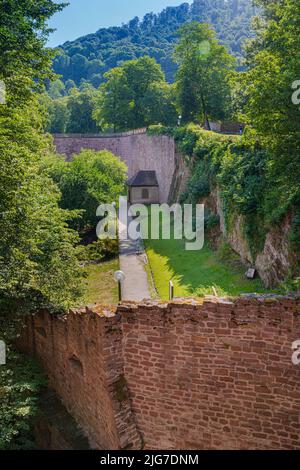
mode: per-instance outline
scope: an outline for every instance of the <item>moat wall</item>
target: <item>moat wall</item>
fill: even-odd
[[[170,190],[175,169],[175,143],[173,139],[166,136],[148,136],[145,130],[140,130],[121,134],[102,136],[104,135],[83,135],[69,134],[71,135],[58,134],[54,135],[54,144],[58,153],[65,155],[69,161],[74,154],[78,154],[83,149],[92,149],[97,151],[104,150],[109,150],[120,158],[128,166],[128,177],[133,177],[139,170],[152,170],[156,172],[160,190],[160,202],[164,203],[168,202]]]
[[[20,343],[21,349],[37,356],[45,367],[51,387],[55,390],[68,410],[88,437],[91,447],[101,449],[300,449],[300,367],[292,364],[292,342],[300,338],[300,298],[244,298],[231,302],[208,297],[202,304],[192,301],[163,304],[157,303],[120,305],[114,309],[99,307],[75,311],[64,317],[43,312],[29,319]]]
[[[88,135],[74,134],[66,135],[60,134],[54,135],[54,143],[58,153],[65,154],[68,160],[83,149],[108,150],[112,152],[125,162],[128,168],[128,177],[134,176],[140,170],[152,170],[156,171],[159,184],[159,202],[172,204],[179,201],[181,196],[186,190],[188,180],[193,170],[193,161],[179,152],[173,139],[167,136],[149,136],[144,128],[126,133],[109,135]],[[230,244],[234,251],[239,254],[244,264],[255,267],[265,286],[269,288],[277,285],[286,279],[291,271],[294,262],[295,254],[290,252],[290,244],[291,214],[287,214],[283,222],[276,227],[272,227],[266,237],[265,243],[262,251],[253,257],[244,232],[244,221],[242,216],[236,215],[230,231],[225,226],[223,203],[216,187],[210,195],[199,202],[203,203],[214,213],[220,217],[220,229],[224,240]]]

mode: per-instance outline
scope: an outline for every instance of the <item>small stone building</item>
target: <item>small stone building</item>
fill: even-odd
[[[155,171],[139,171],[138,173],[127,181],[128,191],[128,198],[130,204],[159,204],[159,186],[157,178]]]

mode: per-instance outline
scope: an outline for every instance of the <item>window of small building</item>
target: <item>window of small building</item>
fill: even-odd
[[[143,188],[142,191],[142,199],[149,199],[149,190],[147,188]]]

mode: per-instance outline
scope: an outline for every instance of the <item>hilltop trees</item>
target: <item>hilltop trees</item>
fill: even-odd
[[[87,84],[80,91],[75,88],[71,89],[68,98],[64,101],[66,101],[67,110],[68,114],[68,119],[66,122],[66,133],[93,133],[97,132],[97,125],[95,120],[93,117],[94,107],[94,103],[96,98],[96,94],[94,88]]]
[[[165,82],[165,78],[160,66],[155,60],[148,57],[139,58],[141,59],[126,62],[123,66],[112,70],[105,75],[107,82],[100,87],[100,92],[98,102],[98,106],[96,107],[95,116],[101,128],[107,128],[111,127],[115,130],[121,131],[160,123],[164,124],[175,125],[177,121],[177,114],[174,102],[173,88]]]
[[[179,69],[177,75],[176,87],[178,95],[178,102],[182,117],[183,123],[201,121],[205,123],[210,130],[209,119],[223,119],[229,114],[230,108],[230,86],[229,81],[230,73],[233,69],[235,64],[234,58],[226,51],[225,47],[220,45],[216,39],[213,30],[206,24],[201,24],[194,22],[184,26],[180,31],[180,39],[175,51],[175,59],[179,65]]]
[[[173,50],[178,38],[177,30],[190,21],[206,22],[212,25],[216,31],[218,39],[227,47],[230,52],[239,59],[243,56],[242,49],[243,42],[252,35],[250,20],[255,13],[255,8],[252,0],[195,0],[190,6],[182,0],[182,5],[167,8],[158,14],[149,13],[142,19],[135,18],[127,24],[121,26],[101,29],[94,34],[90,34],[74,41],[69,41],[60,47],[60,54],[55,58],[54,69],[57,74],[61,75],[64,82],[70,79],[74,80],[77,86],[81,85],[81,80],[87,80],[97,88],[104,81],[104,74],[113,68],[121,66],[125,61],[134,60],[146,55],[154,58],[162,67],[168,82],[173,83],[176,70],[176,65],[172,59]]]
[[[79,90],[72,81],[67,82],[65,86],[59,79],[54,82],[55,86],[49,85],[48,93],[44,94],[40,97],[40,101],[44,107],[47,116],[45,126],[46,131],[52,133],[94,133],[98,132],[97,122],[93,116],[97,94],[96,90],[88,83],[83,84]]]

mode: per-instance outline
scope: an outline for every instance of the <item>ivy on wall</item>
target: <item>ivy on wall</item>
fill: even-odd
[[[174,129],[161,126],[153,126],[148,130],[148,134],[166,134],[173,137],[177,144],[179,151],[188,156],[193,163],[193,171],[189,180],[186,193],[181,196],[181,202],[197,203],[201,198],[208,196],[213,188],[218,187],[222,200],[226,227],[229,232],[236,216],[242,216],[244,234],[249,246],[253,259],[263,249],[267,232],[276,224],[280,223],[289,210],[294,214],[292,228],[290,236],[292,253],[300,249],[300,197],[289,198],[282,192],[277,176],[272,172],[272,156],[253,139],[249,130],[244,136],[236,135],[225,135],[207,131],[193,124],[187,126]]]

